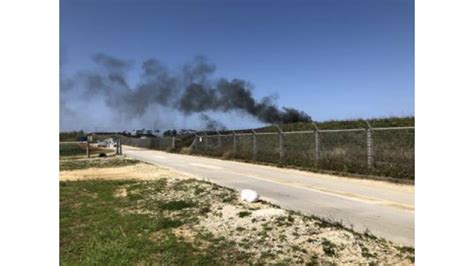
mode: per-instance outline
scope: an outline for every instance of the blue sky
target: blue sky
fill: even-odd
[[[91,66],[91,56],[99,52],[134,61],[138,66],[144,60],[151,57],[159,58],[171,68],[178,67],[196,55],[204,55],[218,67],[215,76],[248,80],[254,87],[254,93],[257,97],[278,94],[278,106],[288,106],[304,110],[316,120],[377,117],[414,114],[414,2],[409,0],[356,0],[274,1],[240,1],[220,0],[186,1],[100,0],[61,0],[61,61],[62,77]]]

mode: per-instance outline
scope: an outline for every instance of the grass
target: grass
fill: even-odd
[[[59,138],[61,142],[68,141],[78,141],[86,137],[86,133],[85,132],[81,130],[81,131],[62,132],[60,132],[59,137]]]
[[[60,155],[61,157],[66,156],[71,156],[86,155],[86,151],[84,146],[83,148],[82,145],[74,143],[63,143],[65,144],[60,144]]]
[[[247,211],[242,211],[238,213],[238,216],[241,218],[246,217],[251,215],[251,212]]]
[[[142,200],[144,206],[154,203],[143,199],[149,198],[151,194],[166,188],[166,182],[120,181],[69,181],[60,183],[60,254],[61,264],[68,265],[89,264],[112,265],[146,264],[187,265],[221,264],[225,261],[229,263],[243,263],[248,259],[248,255],[235,251],[236,245],[222,240],[218,241],[212,236],[200,236],[196,241],[212,242],[208,248],[204,248],[185,241],[173,233],[172,229],[187,224],[196,223],[192,216],[167,217],[164,212],[168,210],[180,211],[195,206],[186,202],[177,201],[164,204],[154,204],[153,215],[125,210],[136,210]],[[139,198],[120,198],[114,197],[115,190],[126,186],[131,195],[141,194]]]
[[[60,170],[62,171],[66,170],[70,171],[71,170],[75,170],[91,168],[101,168],[118,167],[132,165],[139,163],[141,161],[130,159],[125,159],[121,157],[116,157],[114,158],[106,158],[102,159],[98,158],[93,159],[75,160],[64,160],[60,161]]]
[[[323,251],[324,251],[326,255],[333,257],[336,257],[337,255],[337,246],[333,243],[330,241],[326,239],[324,239],[322,243],[323,247]]]
[[[282,166],[293,166],[316,171],[330,171],[336,173],[371,175],[401,179],[414,180],[414,130],[383,131],[373,131],[374,157],[374,167],[367,168],[367,135],[366,131],[356,132],[330,132],[320,133],[320,161],[315,160],[314,134],[309,133],[284,135],[283,143],[284,153],[283,159],[280,161],[278,135],[257,135],[257,154],[256,161],[275,164]],[[253,141],[252,136],[242,136],[238,137],[237,153],[233,154],[233,137],[221,137],[222,145],[222,150],[218,149],[218,137],[213,133],[209,133],[208,144],[208,149],[204,151],[204,143],[197,143],[194,153],[204,155],[238,159],[248,161],[253,161]],[[317,122],[318,128],[322,130],[362,128],[367,128],[366,122],[361,119],[356,120],[334,121]],[[414,126],[414,117],[393,117],[380,119],[368,119],[372,127],[397,127]],[[313,124],[307,123],[295,123],[293,124],[280,125],[283,131],[291,131],[314,130]],[[276,132],[276,128],[272,126],[256,129],[257,132]]]
[[[160,207],[165,210],[175,211],[184,209],[192,207],[196,206],[195,205],[195,204],[191,202],[180,200],[175,200],[177,201],[173,201],[167,202],[161,205]]]
[[[367,165],[367,131],[345,132],[319,132],[320,147],[319,160],[316,161],[314,133],[285,134],[283,138],[283,156],[280,160],[278,135],[257,135],[257,154],[254,161],[253,154],[253,136],[237,136],[237,152],[233,152],[233,138],[225,136],[221,137],[222,149],[218,144],[218,135],[208,136],[208,147],[206,151],[204,142],[198,142],[193,150],[194,154],[230,159],[234,159],[252,162],[267,163],[284,167],[295,167],[315,171],[329,171],[333,173],[355,174],[369,176],[378,176],[409,180],[414,180],[414,130],[410,129],[391,131],[373,131],[373,157],[374,165],[370,169]]]

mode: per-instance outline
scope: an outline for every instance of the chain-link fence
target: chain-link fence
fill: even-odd
[[[98,135],[94,136],[95,139],[100,140],[110,138],[115,139],[119,139],[121,144],[136,147],[149,149],[160,150],[170,150],[175,148],[179,145],[181,140],[176,137],[150,137],[144,138],[136,137],[132,137],[116,134],[112,135]]]
[[[220,157],[272,163],[339,172],[343,172],[384,176],[402,179],[414,179],[414,139],[415,131],[414,127],[371,128],[369,124],[367,128],[344,129],[330,129],[320,130],[315,125],[314,130],[296,131],[283,131],[275,125],[276,132],[257,132],[253,130],[245,132],[235,132],[225,134],[218,132],[204,132],[196,134],[191,145],[192,153]],[[137,147],[160,150],[179,150],[179,148],[190,148],[179,137],[169,137],[139,138],[116,135],[111,137],[119,138],[122,144]]]
[[[222,134],[218,132],[214,134],[204,133],[198,133],[195,137],[192,147],[194,153],[235,158],[249,160],[274,163],[341,172],[378,175],[404,179],[414,179],[414,127],[374,128],[370,127],[364,128],[329,130],[321,130],[317,129],[306,131],[294,131],[284,132],[280,129],[276,132],[262,132],[242,133]]]
[[[176,144],[177,139],[173,137],[165,137],[147,138],[143,139],[139,138],[123,137],[122,140],[122,144],[131,146],[151,149],[160,150],[166,150],[174,148]]]
[[[406,128],[373,128],[373,171],[379,174],[384,174],[388,176],[406,176],[414,178],[415,166],[415,157],[414,146],[415,132],[414,128],[408,127]]]

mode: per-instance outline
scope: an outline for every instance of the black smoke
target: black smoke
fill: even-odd
[[[205,114],[201,114],[200,117],[201,121],[202,121],[205,123],[203,128],[209,131],[223,131],[228,129],[223,124],[218,121],[213,119],[207,115]]]
[[[206,127],[222,128],[224,126],[203,113],[208,112],[225,112],[235,111],[248,114],[264,123],[278,123],[311,122],[311,117],[302,111],[287,107],[279,108],[270,96],[259,100],[254,97],[249,83],[240,79],[213,79],[212,76],[215,71],[216,67],[203,57],[197,57],[185,65],[178,71],[171,71],[157,59],[147,59],[141,65],[141,73],[135,86],[130,85],[128,75],[132,67],[132,62],[120,59],[104,54],[97,54],[92,58],[97,68],[92,70],[82,71],[71,77],[61,79],[61,86],[62,94],[73,89],[80,93],[79,97],[86,100],[92,97],[101,97],[109,108],[125,119],[141,118],[150,107],[162,106],[176,110],[185,115],[201,114],[201,120],[206,123]]]

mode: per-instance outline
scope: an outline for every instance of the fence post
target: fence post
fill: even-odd
[[[283,163],[284,152],[283,139],[283,132],[281,128],[277,125],[274,126],[278,129],[279,139],[279,157],[280,163]]]
[[[252,129],[253,139],[253,160],[256,161],[257,155],[257,142],[256,133],[254,129]]]
[[[89,141],[90,137],[91,136],[87,136],[87,140],[86,151],[87,157],[90,158],[90,145],[89,147],[90,139]]]
[[[313,122],[312,124],[314,128],[314,132],[315,150],[315,160],[316,164],[318,164],[320,157],[320,142],[319,129],[316,124],[316,123]]]
[[[205,151],[209,150],[208,149],[208,136],[206,132],[204,132],[205,140],[205,144],[204,142],[205,146]]]
[[[218,135],[218,149],[222,152],[223,152],[222,147],[221,135],[219,131],[217,129],[216,132]]]
[[[173,135],[172,139],[171,148],[174,149],[175,147],[175,138]]]
[[[373,167],[373,143],[372,128],[368,121],[365,121],[368,127],[367,130],[367,164],[369,169]]]
[[[237,147],[236,138],[236,134],[234,130],[233,132],[233,146],[234,156],[237,152]]]
[[[122,145],[120,137],[118,140],[119,140],[119,154],[122,155]]]
[[[197,133],[194,133],[194,139],[190,146],[189,147],[191,150],[194,149],[195,144],[196,146],[197,138]]]
[[[116,140],[116,153],[117,155],[121,155],[120,139],[117,137]]]
[[[116,155],[119,155],[119,142],[118,144],[119,141],[117,137],[116,140]]]

